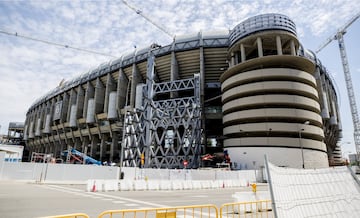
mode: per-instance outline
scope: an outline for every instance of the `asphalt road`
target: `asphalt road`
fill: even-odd
[[[234,201],[231,195],[236,192],[245,191],[251,191],[251,187],[196,190],[158,191],[140,191],[106,192],[86,192],[86,185],[65,185],[43,184],[28,183],[12,181],[0,181],[0,217],[8,218],[17,217],[22,217],[27,218],[74,213],[85,213],[91,217],[96,217],[102,212],[106,210],[152,208],[194,205],[213,204],[219,207],[225,203],[230,203]],[[258,190],[267,190],[267,186],[258,186]]]

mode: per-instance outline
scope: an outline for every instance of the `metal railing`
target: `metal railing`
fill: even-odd
[[[154,208],[132,209],[111,210],[107,210],[99,214],[97,218],[248,218],[254,218],[252,217],[261,218],[275,218],[272,209],[271,200],[259,200],[261,201],[241,202],[227,203],[222,205],[219,210],[217,206],[210,204],[202,205],[180,206],[174,207]],[[89,218],[89,216],[83,213],[76,213],[72,214],[60,215],[52,216],[48,216],[45,218]]]
[[[174,207],[160,208],[138,209],[111,210],[104,211],[97,217],[100,218],[141,218],[192,218],[199,217],[204,218],[208,217],[214,218],[218,218],[218,208],[214,205],[208,204],[210,205],[202,205],[184,206]]]
[[[250,218],[254,217],[259,218],[257,217],[264,218],[274,218],[271,205],[271,200],[259,200],[261,201],[243,202],[239,202],[223,204],[220,208],[219,218],[227,218],[229,217],[234,218],[244,218],[248,217]]]
[[[74,213],[72,214],[59,215],[51,216],[41,217],[44,218],[89,218],[89,216],[87,214],[83,213]]]

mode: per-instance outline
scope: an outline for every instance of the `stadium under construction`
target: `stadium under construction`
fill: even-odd
[[[297,38],[295,23],[286,16],[279,14],[264,14],[246,19],[229,31],[213,33],[200,32],[184,37],[178,37],[169,45],[151,45],[147,48],[137,50],[63,83],[36,101],[28,110],[25,123],[24,137],[30,152],[50,153],[59,158],[64,150],[75,149],[98,160],[115,162],[125,166],[139,166],[155,168],[197,168],[203,166],[201,155],[227,151],[234,169],[250,169],[262,166],[265,153],[271,162],[279,166],[302,168],[320,168],[339,164],[341,160],[341,152],[337,144],[341,135],[341,125],[335,86],[329,74],[314,53],[304,48]]]

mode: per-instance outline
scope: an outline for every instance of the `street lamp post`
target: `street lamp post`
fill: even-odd
[[[299,141],[301,149],[302,161],[302,168],[305,169],[304,158],[304,154],[302,141],[301,132],[305,130],[306,129],[302,128],[299,130]],[[305,125],[309,125],[310,123],[309,121],[305,121],[304,124]]]

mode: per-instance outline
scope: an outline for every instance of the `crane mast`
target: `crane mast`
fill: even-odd
[[[343,68],[345,79],[347,90],[349,100],[353,123],[354,129],[354,139],[356,150],[357,155],[357,159],[359,160],[360,154],[360,126],[358,113],[357,108],[354,91],[350,72],[345,47],[343,36],[343,32],[338,32],[336,36],[336,38],[338,41]]]
[[[343,68],[347,91],[353,123],[354,129],[354,140],[356,152],[357,161],[360,162],[360,125],[355,96],[351,76],[348,61],[346,53],[344,39],[343,37],[346,32],[346,29],[357,20],[360,16],[360,11],[349,21],[333,35],[326,40],[319,48],[316,52],[317,53],[319,52],[331,42],[336,39],[338,42],[340,52]],[[356,172],[360,172],[359,166]]]

